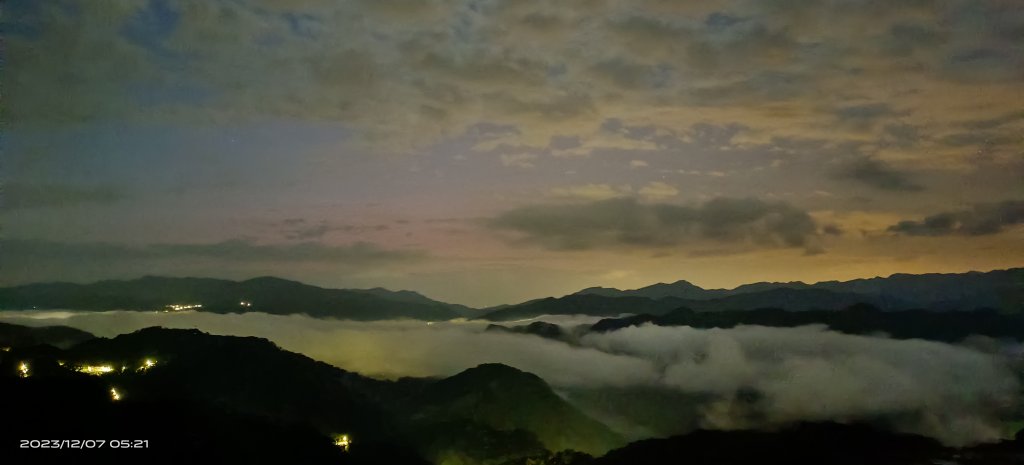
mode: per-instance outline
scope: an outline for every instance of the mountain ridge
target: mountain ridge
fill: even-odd
[[[329,289],[275,277],[266,276],[237,281],[209,278],[144,276],[133,280],[105,280],[87,284],[61,282],[49,283],[36,283],[0,289],[0,309],[58,308],[77,310],[137,310],[150,311],[173,310],[199,310],[217,313],[230,313],[261,312],[273,314],[303,313],[316,317],[329,317],[359,320],[372,320],[402,318],[425,320],[443,320],[463,316],[467,307],[432,300],[417,293],[415,297],[402,291]]]
[[[606,287],[591,287],[560,297],[547,297],[478,309],[434,300],[414,291],[405,290],[393,291],[379,287],[367,289],[331,289],[270,276],[235,281],[211,278],[145,276],[132,280],[103,280],[88,284],[62,282],[36,283],[0,288],[0,309],[57,308],[75,310],[165,310],[175,305],[191,309],[191,304],[202,304],[202,310],[218,313],[241,313],[253,311],[275,314],[305,314],[316,317],[368,320],[403,318],[431,321],[464,317],[503,320],[530,318],[545,314],[579,314],[610,317],[625,313],[659,314],[682,307],[703,311],[748,310],[759,308],[783,308],[791,310],[837,310],[856,304],[868,304],[884,310],[922,309],[944,311],[992,308],[1007,312],[1024,312],[1024,267],[998,270],[957,273],[893,274],[887,277],[860,278],[846,281],[822,281],[811,284],[798,281],[749,283],[730,289],[704,289],[686,280],[654,284],[637,289],[623,290]]]

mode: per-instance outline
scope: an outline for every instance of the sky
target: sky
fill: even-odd
[[[59,280],[81,282],[152,275],[246,278],[269,274],[329,287],[382,287],[417,290],[433,298],[476,306],[508,303],[600,285],[628,288],[683,279],[705,287],[731,287],[752,281],[815,281],[912,273],[999,269],[1024,265],[1024,11],[1016,0],[711,0],[705,1],[633,0],[500,1],[494,0],[114,0],[101,2],[9,0],[2,5],[3,156],[0,160],[0,285]]]

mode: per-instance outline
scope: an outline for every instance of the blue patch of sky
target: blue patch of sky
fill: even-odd
[[[282,19],[287,23],[291,33],[298,37],[311,39],[317,37],[317,30],[321,25],[320,19],[311,14],[304,14],[289,12],[281,14]]]
[[[715,12],[708,15],[705,20],[704,24],[711,29],[720,30],[727,28],[744,21],[744,19],[721,12]]]
[[[65,0],[52,0],[44,3],[38,0],[9,0],[4,3],[2,10],[4,19],[0,24],[0,37],[15,37],[35,40],[41,37],[46,27],[43,15],[47,13],[60,13],[73,18],[80,15],[80,7],[73,2]],[[47,9],[43,7],[49,7],[54,9]]]
[[[150,107],[171,104],[200,105],[207,103],[213,99],[215,92],[205,86],[187,83],[183,81],[176,81],[166,85],[155,86],[148,82],[135,82],[125,85],[126,92],[132,97],[134,102],[143,107]]]
[[[152,53],[164,59],[180,58],[178,54],[166,47],[166,41],[175,31],[180,23],[181,15],[168,0],[149,0],[146,5],[131,18],[123,24],[119,31],[120,35],[129,41],[146,49]]]
[[[187,180],[196,185],[217,185],[228,182],[244,184],[288,182],[311,177],[313,153],[320,147],[341,145],[352,136],[350,131],[340,125],[299,123],[284,121],[265,121],[257,123],[205,127],[197,125],[98,123],[56,129],[11,131],[6,134],[9,151],[6,166],[9,175],[26,182],[144,186],[148,192],[165,190]]]

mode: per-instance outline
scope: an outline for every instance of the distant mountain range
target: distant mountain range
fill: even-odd
[[[991,309],[1013,313],[1024,312],[1024,267],[1014,269],[956,274],[924,274],[920,275],[898,274],[885,278],[859,279],[845,282],[831,281],[808,284],[800,282],[746,284],[733,289],[703,289],[686,281],[657,284],[634,290],[622,290],[598,287],[585,289],[563,297],[539,299],[494,309],[481,317],[495,322],[533,318],[544,314],[565,315],[575,314],[610,317],[625,314],[662,315],[680,307],[704,312],[768,309],[783,309],[793,311],[809,311],[813,310],[836,311],[863,304],[887,311],[920,309],[940,312]]]
[[[611,297],[637,296],[655,299],[671,297],[696,301],[714,301],[718,304],[708,304],[708,310],[732,305],[738,308],[749,308],[748,301],[757,300],[770,303],[762,306],[786,308],[786,302],[815,302],[824,310],[834,302],[846,307],[851,299],[858,299],[884,309],[903,308],[924,308],[936,310],[972,310],[977,308],[1024,309],[1024,268],[952,274],[895,274],[890,276],[846,281],[826,281],[810,284],[799,282],[762,282],[742,285],[732,289],[704,289],[685,281],[657,284],[633,290],[620,290],[612,288],[588,288],[575,293]],[[701,304],[694,304],[693,309],[698,310]],[[797,291],[817,291],[807,293]]]
[[[273,314],[306,314],[311,316],[361,320],[373,320],[407,318],[425,320],[445,320],[462,316],[468,311],[468,307],[435,301],[412,291],[390,291],[379,288],[364,290],[327,289],[273,277],[261,277],[238,282],[218,279],[195,278],[144,277],[127,281],[109,280],[90,284],[46,283],[0,288],[0,309],[52,308],[95,311],[118,310],[160,311],[181,308],[220,313],[261,312]],[[202,307],[188,308],[195,305]]]
[[[405,318],[432,321],[464,317],[503,321],[533,318],[542,315],[585,315],[611,317],[627,314],[662,315],[680,308],[702,311],[752,310],[770,308],[798,311],[836,311],[863,303],[887,311],[919,309],[933,311],[967,311],[991,309],[1006,313],[1024,312],[1024,267],[1004,270],[950,274],[896,274],[891,277],[822,282],[810,284],[800,282],[747,284],[731,289],[704,289],[685,281],[657,284],[638,289],[589,288],[563,297],[550,297],[480,310],[433,300],[413,291],[392,291],[380,288],[364,290],[328,289],[272,277],[257,278],[238,282],[218,279],[148,277],[125,281],[102,281],[92,284],[44,283],[0,288],[0,309],[55,308],[77,310],[139,310],[150,311],[191,309],[218,313],[261,312],[273,314],[305,314],[315,317],[368,320]]]

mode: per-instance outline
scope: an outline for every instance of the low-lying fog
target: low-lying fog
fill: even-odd
[[[69,325],[106,338],[146,327],[195,328],[215,334],[257,336],[272,340],[281,347],[362,374],[391,378],[403,376],[447,376],[484,362],[501,362],[539,375],[557,388],[654,386],[702,395],[710,399],[701,411],[703,425],[718,428],[755,427],[748,412],[740,414],[733,404],[739,390],[759,392],[757,423],[772,424],[800,420],[841,420],[861,418],[904,418],[894,423],[897,429],[936,437],[951,445],[993,440],[1004,434],[997,414],[1015,405],[1019,392],[1017,379],[994,341],[988,350],[945,343],[840,334],[820,327],[778,328],[743,326],[731,329],[701,329],[644,325],[603,334],[585,334],[577,347],[531,335],[484,331],[487,322],[461,321],[427,323],[415,321],[359,322],[261,314],[161,313],[137,312],[25,312],[0,312],[0,321],[32,326]],[[597,321],[588,317],[549,317],[542,320],[567,326]]]

